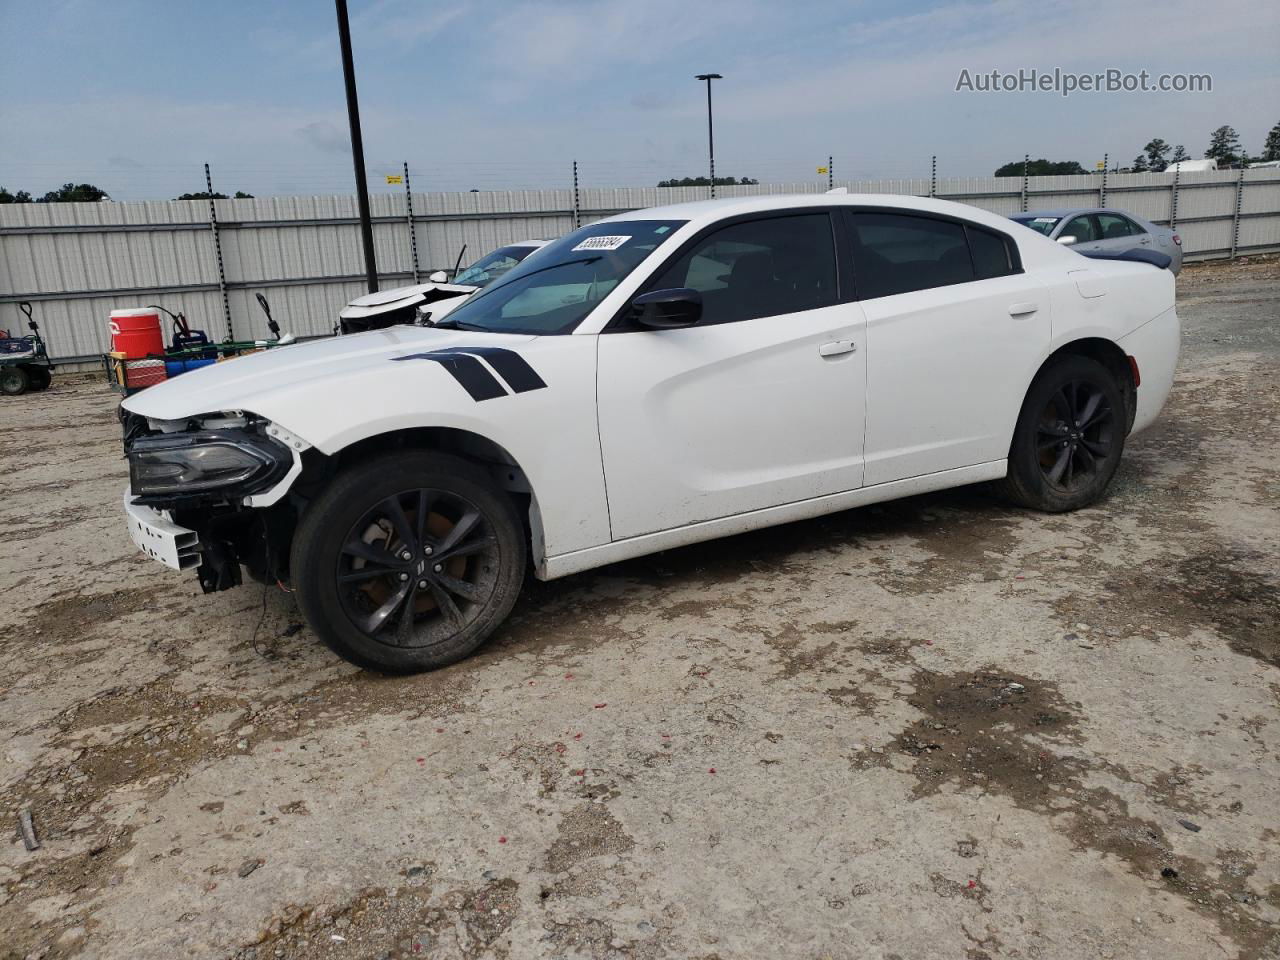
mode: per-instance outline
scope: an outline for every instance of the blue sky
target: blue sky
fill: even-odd
[[[1003,0],[957,4],[747,0],[512,0],[508,2],[349,0],[368,163],[375,179],[409,161],[416,190],[566,186],[576,157],[586,185],[642,185],[705,171],[705,99],[694,73],[719,71],[716,93],[717,172],[774,181],[816,179],[815,167],[832,153],[838,177],[928,176],[930,154],[938,154],[940,175],[981,176],[1024,153],[1092,165],[1107,151],[1127,162],[1155,135],[1202,155],[1211,128],[1229,122],[1254,153],[1280,115],[1280,4],[1167,0],[1158,4],[1026,3]],[[161,199],[204,187],[200,163],[212,163],[217,188],[258,193],[349,193],[352,184],[333,6],[327,0],[197,3],[190,0],[0,0],[0,185],[40,193],[66,180],[95,182],[118,199]],[[1086,72],[1108,68],[1213,74],[1212,94],[983,94],[954,92],[960,69],[1016,71],[1020,66]]]

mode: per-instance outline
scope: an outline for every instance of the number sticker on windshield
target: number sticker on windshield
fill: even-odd
[[[631,236],[607,235],[586,238],[573,248],[571,252],[584,251],[613,251],[618,249],[631,239]]]
[[[1057,218],[1049,217],[1038,217],[1034,219],[1034,222],[1039,223],[1052,223],[1056,222]]]

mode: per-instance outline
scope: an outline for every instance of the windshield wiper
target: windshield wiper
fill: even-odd
[[[470,324],[455,320],[451,317],[447,316],[431,324],[431,327],[439,329],[455,329],[484,332],[492,332],[489,328],[474,324]]]

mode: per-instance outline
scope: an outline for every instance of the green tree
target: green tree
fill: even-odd
[[[1033,176],[1085,174],[1086,170],[1077,161],[1051,161],[1041,158],[1027,162],[1027,174]],[[1001,166],[995,171],[994,176],[1000,177],[1019,176],[1023,174],[1024,161],[1015,161]]]
[[[1130,172],[1138,173],[1139,172],[1146,172],[1150,169],[1147,158],[1145,154],[1140,154],[1133,161],[1130,168]]]
[[[1209,146],[1204,153],[1204,157],[1217,160],[1219,166],[1228,166],[1239,162],[1240,156],[1240,145],[1238,133],[1230,125],[1224,125],[1217,128],[1212,132]]]
[[[105,199],[110,199],[107,193],[98,187],[86,183],[76,184],[69,182],[56,190],[50,191],[36,201],[45,203],[60,202],[95,202]]]
[[[210,193],[206,191],[200,191],[201,192],[186,193],[173,199],[176,200],[190,200],[229,199],[228,195],[220,192],[216,192]],[[237,199],[251,199],[254,195],[241,191],[237,191],[233,197]]]
[[[28,203],[32,202],[32,198],[29,192],[24,190],[20,190],[15,193],[10,193],[5,187],[0,187],[0,204],[7,203]]]
[[[1154,138],[1143,147],[1146,162],[1145,167],[1153,172],[1163,172],[1168,166],[1167,156],[1171,149],[1169,144],[1161,138]]]
[[[1273,161],[1280,160],[1280,123],[1277,123],[1269,132],[1265,140],[1261,159],[1264,161]]]
[[[1170,163],[1177,163],[1182,161],[1191,159],[1184,146],[1179,144],[1174,147],[1172,155],[1170,159]]]
[[[709,178],[705,176],[694,177],[674,178],[658,182],[657,187],[664,188],[699,186],[710,186],[711,182]],[[714,183],[718,186],[749,185],[756,185],[760,181],[746,176],[736,180],[733,176],[724,177],[717,176]]]

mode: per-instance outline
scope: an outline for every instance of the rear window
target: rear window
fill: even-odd
[[[1012,259],[1007,240],[995,233],[976,227],[969,226],[967,230],[976,279],[986,279],[1008,275],[1014,272]]]

